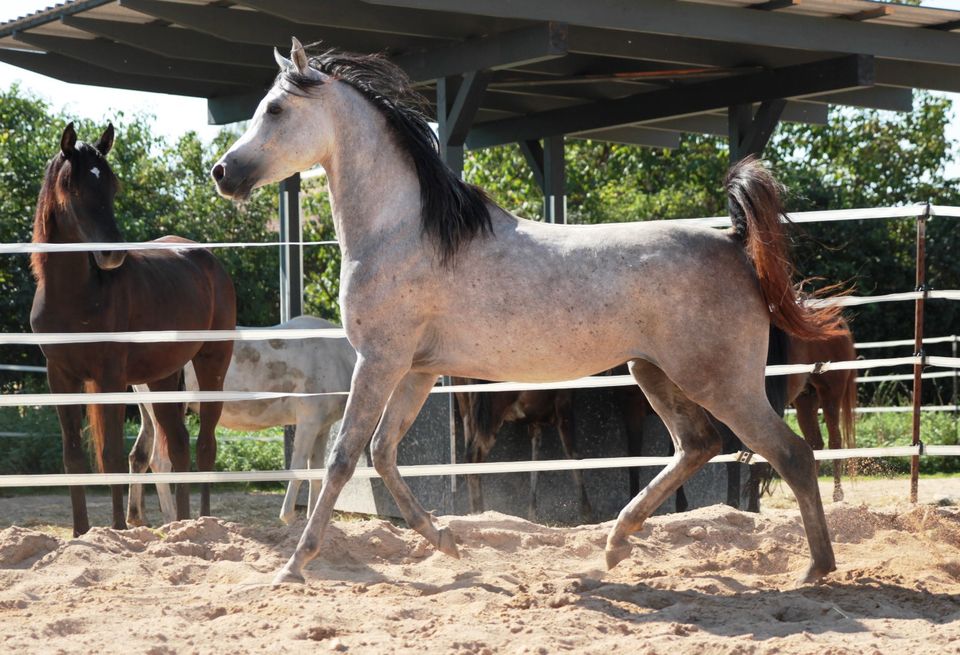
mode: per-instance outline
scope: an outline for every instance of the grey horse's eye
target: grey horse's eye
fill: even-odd
[[[283,109],[281,105],[275,103],[271,103],[267,108],[267,113],[273,115],[277,115],[281,113]]]

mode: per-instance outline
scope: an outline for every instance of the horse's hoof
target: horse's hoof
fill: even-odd
[[[796,588],[818,583],[827,575],[836,569],[835,565],[824,566],[819,565],[815,562],[811,562],[805,573],[798,578],[795,585]]]
[[[302,574],[294,572],[285,567],[277,573],[272,582],[273,585],[290,584],[305,584],[305,579]]]
[[[456,559],[460,559],[460,555],[456,543],[455,537],[452,531],[447,528],[443,528],[439,530],[439,538],[437,546],[437,549],[441,552]]]
[[[296,518],[296,512],[282,513],[280,514],[279,518],[285,525],[289,525],[293,524]]]
[[[138,517],[128,515],[126,520],[129,527],[132,528],[138,527],[142,527],[147,524]]]
[[[608,545],[605,551],[605,556],[607,568],[609,570],[613,568],[629,556],[632,550],[632,544],[626,543],[616,547],[612,547]]]

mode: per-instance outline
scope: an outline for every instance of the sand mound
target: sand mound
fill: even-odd
[[[796,510],[748,514],[720,506],[651,519],[636,537],[632,557],[607,573],[602,549],[610,524],[555,529],[497,513],[438,519],[457,535],[462,557],[456,561],[434,551],[416,533],[381,520],[335,522],[328,531],[321,556],[307,568],[307,585],[271,587],[272,574],[292,552],[304,526],[243,525],[213,518],[177,522],[156,530],[141,528],[120,532],[98,527],[78,539],[61,539],[36,530],[14,527],[0,531],[0,648],[5,652],[127,653],[224,652],[368,652],[539,653],[568,652],[843,653],[881,652],[940,653],[958,651],[960,637],[960,511],[933,505],[875,508],[837,502],[826,510],[840,567],[823,585],[793,590],[793,581],[809,557]]]

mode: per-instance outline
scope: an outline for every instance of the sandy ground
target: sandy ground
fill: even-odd
[[[307,585],[271,587],[268,580],[293,549],[304,524],[283,528],[274,517],[282,500],[278,495],[218,494],[213,505],[220,516],[120,532],[98,527],[79,539],[68,538],[68,500],[60,495],[0,498],[0,653],[246,653],[250,652],[481,653],[955,653],[960,646],[960,478],[921,481],[921,505],[903,504],[907,482],[858,482],[848,487],[847,502],[826,504],[839,567],[823,585],[793,589],[792,582],[808,559],[797,513],[783,488],[759,516],[716,506],[684,514],[652,518],[636,538],[633,556],[608,573],[603,567],[603,546],[609,524],[556,529],[493,513],[464,518],[440,517],[458,536],[462,559],[454,560],[435,552],[416,533],[381,520],[338,520],[330,528],[322,555],[307,568]],[[93,497],[93,504],[106,509],[106,497]]]

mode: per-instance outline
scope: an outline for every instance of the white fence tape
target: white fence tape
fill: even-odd
[[[0,365],[0,371],[28,372],[45,373],[47,368],[43,366],[21,365],[13,365],[7,364],[5,365]]]
[[[35,345],[109,342],[122,343],[146,343],[212,341],[246,341],[287,340],[311,338],[345,338],[345,330],[340,328],[283,329],[269,328],[242,328],[235,330],[175,330],[153,331],[101,332],[80,332],[29,334],[0,333],[0,345]]]
[[[192,242],[136,242],[56,243],[12,243],[0,244],[0,254],[20,254],[42,252],[78,252],[112,250],[177,250],[227,248],[274,247],[290,245],[303,246],[320,246],[339,245],[335,240],[318,241],[227,242],[196,243]],[[795,212],[788,215],[793,223],[829,222],[872,219],[903,218],[914,218],[923,214],[926,209],[926,204],[897,207]],[[702,218],[660,219],[694,225],[717,227],[726,227],[731,224],[728,215]],[[960,217],[960,207],[931,206],[930,216]]]
[[[114,242],[50,243],[8,243],[0,244],[0,254],[56,253],[69,252],[114,251],[181,250],[233,248],[272,247],[293,245],[301,247],[339,245],[334,239],[324,241],[284,241],[262,242],[211,242],[207,243],[189,242]]]
[[[898,374],[896,375],[862,376],[856,378],[856,383],[874,383],[892,381],[904,381],[913,380],[913,374]],[[957,371],[946,371],[942,372],[923,373],[921,376],[922,379],[935,379],[953,377],[957,376]]]
[[[903,339],[899,340],[867,342],[855,343],[856,349],[869,349],[889,347],[908,346],[914,346],[916,340],[912,339]],[[924,346],[934,344],[960,342],[960,337],[954,335],[940,337],[924,338],[922,342]]]
[[[348,395],[348,390],[323,392],[214,391],[113,392],[56,394],[52,393],[12,394],[0,394],[0,406],[64,405],[89,404],[173,403],[188,402],[221,402],[302,398],[332,395]],[[430,393],[515,391],[528,390],[587,388],[596,388],[635,385],[635,380],[629,375],[610,375],[606,376],[591,376],[572,380],[541,383],[499,382],[442,386],[434,387]],[[921,357],[906,357],[830,362],[814,365],[785,365],[767,366],[767,375],[783,375],[803,372],[860,369],[916,364],[921,362]],[[930,366],[960,368],[960,358],[938,357],[928,357],[925,362]]]
[[[139,473],[117,473],[0,475],[0,487],[36,487],[154,483],[221,483],[286,481],[293,480],[322,480],[325,476],[325,469],[295,469],[291,470],[231,472]],[[644,467],[665,465],[675,459],[671,457],[622,457],[569,460],[552,460],[399,466],[399,472],[405,478],[434,476],[511,473]],[[904,457],[924,454],[930,456],[960,456],[960,447],[942,446],[928,446],[922,454],[920,446],[865,448],[815,451],[814,455],[819,461],[869,457]],[[767,461],[759,455],[748,453],[733,453],[713,457],[709,463],[737,462],[761,463]],[[353,475],[356,479],[378,479],[379,475],[373,467],[357,467]]]
[[[912,413],[913,410],[912,406],[879,406],[875,407],[856,407],[853,411],[857,414],[898,413]],[[958,406],[952,405],[926,405],[920,407],[918,411],[925,412],[950,412],[957,411]],[[796,414],[796,409],[786,409],[785,414]],[[819,415],[823,413],[822,408],[818,410]]]
[[[286,340],[313,338],[345,338],[345,331],[341,328],[306,329],[241,328],[236,330],[179,330],[111,332],[55,332],[35,334],[0,333],[0,345],[38,345],[106,342],[127,343],[153,343],[207,341],[241,341]],[[851,306],[875,303],[914,300],[922,296],[923,292],[905,292],[875,296],[848,296],[826,299],[817,299],[809,301],[812,305],[832,305]],[[960,290],[928,291],[926,298],[960,300]],[[951,341],[953,337],[941,337],[924,343],[933,343]],[[871,342],[859,348],[874,347],[876,343],[902,343],[898,342]]]

